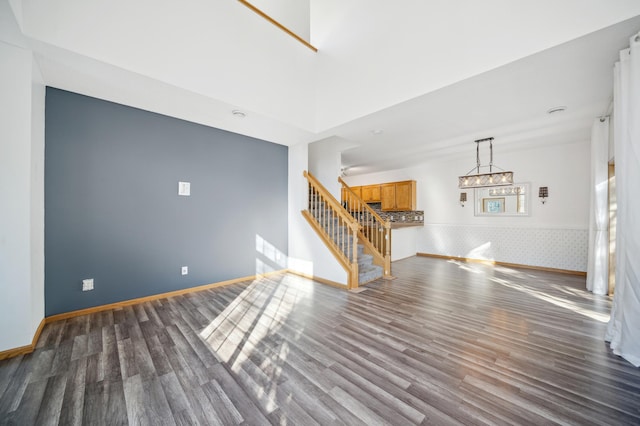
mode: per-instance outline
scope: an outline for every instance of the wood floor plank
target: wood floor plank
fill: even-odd
[[[214,406],[210,399],[207,396],[203,388],[198,386],[194,388],[189,389],[191,413],[195,416],[199,423],[203,425],[212,425],[216,426],[221,425],[231,425],[238,424],[237,422],[221,420],[220,413],[221,411],[218,405]]]
[[[335,364],[329,368],[338,374],[338,376],[350,382],[355,387],[354,390],[360,389],[364,391],[366,396],[365,401],[370,398],[374,398],[381,402],[375,405],[392,408],[393,412],[390,421],[401,416],[416,424],[421,423],[425,418],[424,414],[399,398],[405,397],[401,393],[397,396],[395,396],[381,387],[377,385],[372,381],[368,380],[350,369],[345,367],[340,364]],[[344,388],[343,384],[340,385]]]
[[[59,420],[63,401],[66,384],[66,377],[62,375],[58,376],[53,376],[48,379],[40,406],[38,410],[37,417],[35,423],[39,425],[57,425]]]
[[[640,371],[615,355],[602,340],[612,299],[584,291],[585,278],[552,273],[423,258],[409,258],[393,263],[395,281],[375,280],[359,293],[348,292],[292,275],[280,274],[227,286],[87,315],[45,325],[34,353],[0,361],[0,424],[119,424],[238,425],[303,424],[307,425],[432,424],[498,425],[555,424],[606,425],[640,424]]]
[[[14,424],[27,425],[37,424],[36,423],[37,416],[43,401],[43,399],[48,381],[48,379],[44,379],[42,380],[30,382],[26,387],[21,397],[19,406],[15,411]]]
[[[135,375],[126,378],[123,382],[123,387],[128,423],[135,425],[152,425],[147,416],[145,405],[145,391],[141,377],[139,375]]]
[[[80,359],[71,361],[71,362],[64,393],[60,416],[60,424],[76,426],[82,424],[85,393],[86,373],[86,367],[87,361],[85,357]]]
[[[175,373],[170,372],[159,377],[160,383],[171,411],[172,412],[177,423],[186,420],[185,413],[192,411],[187,397]]]
[[[335,385],[330,394],[338,388],[342,392],[346,392],[352,398],[352,402],[356,401],[365,406],[381,419],[392,424],[420,424],[425,417],[416,410],[391,396],[370,382],[360,381],[361,387],[349,380],[353,376],[341,374],[347,371],[337,366],[327,369],[325,374]]]
[[[213,380],[203,385],[202,389],[214,409],[215,414],[220,423],[225,425],[240,424],[244,421],[244,417],[239,411],[220,385],[217,380]]]
[[[234,377],[224,368],[222,364],[218,364],[211,369],[215,370],[216,381],[234,407],[241,415],[247,424],[268,424],[265,415],[259,410],[258,406],[245,390],[239,385]]]
[[[5,363],[4,368],[0,368],[0,414],[4,411],[2,402],[9,398],[5,396],[5,392],[11,383],[19,382],[21,378],[20,376],[16,377],[18,369],[22,367],[23,374],[26,370],[26,366],[28,363],[23,362],[24,355],[22,355],[6,360]]]
[[[105,400],[102,401],[105,406],[105,417],[108,423],[114,425],[125,425],[129,424],[124,391],[124,385],[121,380],[111,381],[104,380],[108,387],[105,393]]]
[[[171,408],[165,394],[160,378],[155,377],[143,382],[144,394],[144,403],[147,420],[153,425],[175,425],[175,420],[172,413]]]
[[[21,357],[20,364],[12,376],[8,386],[0,399],[0,416],[13,412],[18,409],[20,402],[23,397],[25,390],[31,379],[33,366],[37,364],[37,358],[45,350],[41,350]],[[52,354],[48,353],[48,358],[52,359]],[[7,361],[0,362],[2,364]]]
[[[362,420],[365,424],[379,426],[377,425],[391,426],[392,424],[379,416],[366,405],[341,388],[336,386],[329,391],[329,394],[334,400],[345,408],[357,418]]]

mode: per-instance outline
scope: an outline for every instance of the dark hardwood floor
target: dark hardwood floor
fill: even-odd
[[[596,425],[640,424],[640,371],[612,353],[603,340],[611,300],[585,292],[583,277],[413,257],[392,264],[396,281],[374,281],[361,293],[350,293],[291,275],[277,275],[249,282],[47,324],[34,353],[0,362],[0,424],[35,425],[163,424],[246,425],[277,424],[297,425],[456,424],[563,424]]]

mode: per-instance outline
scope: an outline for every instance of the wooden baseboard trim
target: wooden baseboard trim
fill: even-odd
[[[31,344],[6,350],[0,352],[0,360],[30,353],[34,351],[41,333],[45,325],[50,323],[75,317],[138,304],[146,302],[205,290],[257,279],[271,275],[286,273],[289,271],[285,269],[224,281],[163,293],[107,304],[54,315],[44,318],[37,329]]]
[[[0,360],[2,360],[13,357],[30,353],[34,351],[38,340],[46,323],[44,318],[42,319],[35,333],[31,344],[15,348],[10,349],[0,352]]]
[[[417,253],[417,256],[443,259],[448,260],[454,260],[472,263],[478,263],[490,265],[497,265],[507,267],[527,269],[550,272],[586,277],[586,272],[561,269],[537,266],[503,262],[483,259],[478,259],[462,257],[441,255],[425,253]]]
[[[45,318],[46,324],[79,316],[91,314],[107,310],[115,309],[147,302],[201,291],[257,279],[261,277],[281,273],[286,273],[288,270],[279,270],[266,273],[243,277],[204,285],[147,296],[88,308],[54,315]]]
[[[34,346],[30,344],[30,345],[21,346],[21,347],[14,348],[0,352],[0,360],[8,359],[13,357],[30,353],[34,351]]]
[[[290,269],[286,272],[305,278],[330,286],[343,289],[348,289],[348,286],[346,284],[342,284],[331,280],[326,279],[312,275],[307,274],[297,271]]]

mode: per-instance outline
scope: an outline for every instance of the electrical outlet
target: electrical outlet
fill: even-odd
[[[83,279],[82,290],[83,291],[89,291],[94,289],[94,279]]]
[[[181,269],[181,275],[187,275],[188,273],[188,266],[182,266]]]

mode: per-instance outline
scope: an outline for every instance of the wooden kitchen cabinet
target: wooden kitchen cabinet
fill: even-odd
[[[416,181],[412,180],[408,181],[393,182],[374,185],[358,186],[349,187],[351,190],[366,203],[380,203],[382,211],[407,211],[416,210]],[[343,187],[342,200],[344,201],[348,199],[345,189]]]
[[[406,181],[404,182],[396,182],[396,210],[416,210],[416,181]]]
[[[381,185],[381,209],[388,211],[405,211],[416,210],[416,181],[410,181],[394,182]]]
[[[361,187],[361,197],[365,203],[377,202],[381,201],[381,185],[370,185]]]
[[[381,210],[395,210],[396,187],[394,183],[390,183],[381,185]]]

